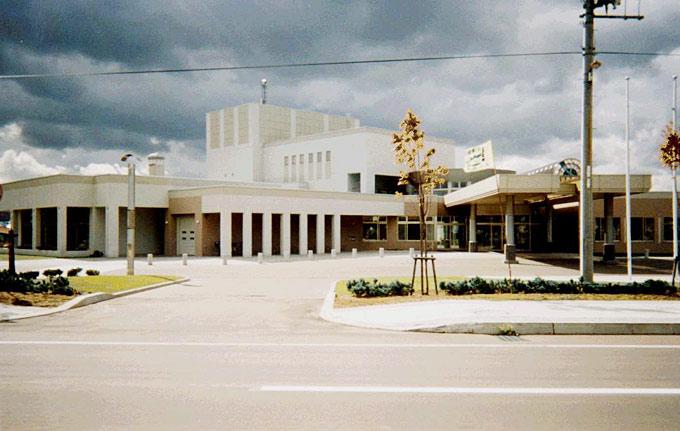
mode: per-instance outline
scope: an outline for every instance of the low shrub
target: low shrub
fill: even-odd
[[[76,268],[73,268],[67,271],[67,276],[69,277],[73,277],[78,276],[78,275],[82,270],[82,268],[78,268],[80,267]]]
[[[388,282],[380,282],[376,279],[371,281],[362,279],[350,280],[347,283],[347,289],[356,297],[374,297],[397,296],[405,296],[413,294],[413,289],[409,283],[401,282],[397,280]]]
[[[52,277],[59,276],[64,273],[63,272],[61,269],[47,269],[43,271],[43,276],[48,277]]]
[[[85,271],[88,276],[96,276],[100,275],[100,271],[92,269],[89,269]]]
[[[38,272],[28,272],[17,274],[11,274],[8,270],[0,271],[0,291],[24,293],[48,293],[71,296],[79,293],[69,285],[68,279],[60,275],[61,270],[52,270],[44,271],[51,275],[43,279],[38,279]]]
[[[547,294],[627,294],[674,295],[677,291],[668,283],[661,280],[647,280],[643,282],[621,283],[591,283],[580,280],[557,281],[538,278],[531,280],[510,279],[498,280],[488,280],[477,277],[459,281],[441,281],[438,288],[450,295],[460,295],[506,293]]]

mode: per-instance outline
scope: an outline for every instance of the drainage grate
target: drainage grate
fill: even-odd
[[[497,338],[502,341],[509,342],[522,342],[527,341],[524,339],[520,337],[522,336],[499,335]]]

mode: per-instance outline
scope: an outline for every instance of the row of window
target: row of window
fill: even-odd
[[[381,216],[365,216],[363,219],[363,240],[369,240],[383,241],[387,239],[387,217]],[[420,238],[420,225],[418,217],[398,217],[398,240],[403,241],[418,241]],[[454,225],[465,226],[465,217],[446,216],[437,218],[438,223],[446,225]],[[427,236],[430,240],[434,239],[435,221],[434,217],[426,217],[426,226]]]
[[[651,242],[656,241],[656,219],[653,217],[631,217],[631,241],[646,241]],[[672,217],[663,217],[663,223],[661,237],[661,241],[672,241],[673,237],[673,226]],[[605,241],[605,219],[599,216],[595,221],[595,241]],[[613,217],[614,241],[621,241],[621,217]]]
[[[299,182],[317,180],[324,178],[328,179],[331,175],[331,150],[325,151],[325,167],[322,163],[323,152],[320,151],[315,153],[308,153],[306,157],[304,153],[299,155],[283,156],[283,162],[284,182]],[[307,169],[304,168],[306,163]]]

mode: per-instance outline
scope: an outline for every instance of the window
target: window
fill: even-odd
[[[292,154],[291,159],[291,182],[297,182],[297,166],[296,168],[297,162],[297,156]]]
[[[304,154],[300,154],[299,157],[299,181],[304,181],[305,172],[304,171],[304,160],[305,162]]]
[[[329,179],[331,175],[331,151],[326,151],[325,158],[326,163],[325,164],[325,179]]]
[[[283,171],[284,182],[289,182],[289,158],[288,156],[284,156],[284,173]]]
[[[398,239],[401,241],[420,241],[420,226],[419,217],[398,217]],[[426,217],[426,223],[427,239],[430,241],[434,239],[434,221],[432,217]]]
[[[654,218],[633,217],[631,220],[631,241],[654,241],[655,237]]]
[[[385,241],[387,236],[387,218],[378,216],[363,216],[363,240],[368,241]]]
[[[663,220],[663,241],[673,241],[673,218],[671,217],[664,217]]]
[[[316,179],[321,179],[322,177],[322,152],[317,152],[316,161],[317,162],[316,167]]]
[[[605,234],[606,228],[605,223],[605,219],[602,217],[597,217],[595,220],[595,234],[594,241],[606,241]],[[614,241],[621,241],[621,220],[618,216],[613,218],[614,232]]]
[[[308,172],[307,176],[309,181],[313,180],[314,176],[314,169],[313,161],[314,157],[313,153],[308,153],[307,159],[308,163]]]

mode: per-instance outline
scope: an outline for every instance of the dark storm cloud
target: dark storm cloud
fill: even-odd
[[[377,1],[232,1],[187,2],[178,0],[118,1],[5,1],[0,6],[0,74],[201,66],[211,66],[457,54],[580,49],[582,29],[578,25],[580,1],[498,1],[490,0],[449,2]],[[334,67],[204,74],[136,76],[131,77],[0,81],[0,126],[18,121],[32,146],[62,149],[69,147],[150,149],[149,138],[184,141],[199,153],[202,147],[205,111],[257,100],[259,79],[265,75],[272,83],[269,94],[274,103],[340,114],[348,112],[360,118],[363,124],[393,128],[409,106],[429,114],[431,134],[447,136],[467,145],[492,137],[501,149],[527,155],[550,138],[571,139],[579,135],[579,95],[571,90],[579,77],[579,58],[561,58],[486,60],[366,66]],[[649,17],[641,23],[598,21],[597,44],[600,49],[665,51],[678,47],[680,10],[668,7],[672,2],[642,10]],[[608,58],[603,58],[607,69],[647,66],[654,58]]]

